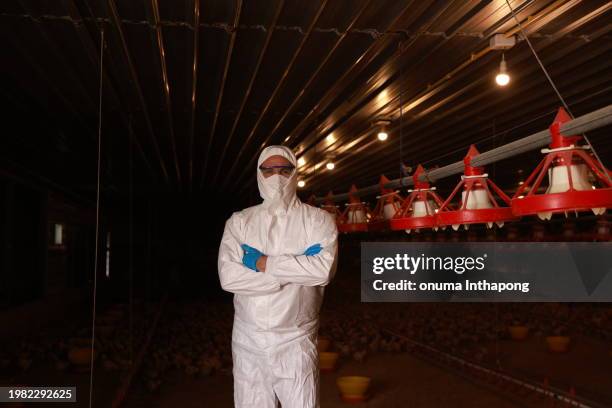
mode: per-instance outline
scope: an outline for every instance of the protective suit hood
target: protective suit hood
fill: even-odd
[[[260,194],[263,200],[263,207],[273,214],[284,214],[299,201],[296,194],[297,186],[297,159],[293,152],[288,147],[278,145],[266,147],[259,156],[257,164],[257,181]],[[296,168],[291,176],[287,178],[278,174],[265,178],[258,167],[268,158],[277,155],[285,158]]]

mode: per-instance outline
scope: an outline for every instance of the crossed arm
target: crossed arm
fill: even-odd
[[[243,265],[241,242],[236,238],[240,236],[238,229],[240,228],[234,217],[229,219],[226,224],[219,252],[218,267],[221,284],[224,290],[243,295],[263,295],[279,291],[282,285],[291,283],[306,286],[322,286],[327,285],[335,273],[337,253],[337,229],[334,221],[326,213],[314,228],[313,240],[321,244],[322,249],[317,255],[288,255],[266,256],[264,267],[258,269],[266,271],[262,273],[257,273]]]

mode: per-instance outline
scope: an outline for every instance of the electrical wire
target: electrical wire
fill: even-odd
[[[538,120],[556,113],[557,109],[555,109],[539,115],[527,121],[489,136],[474,141],[473,144],[479,144],[490,140],[500,136],[502,139],[510,133]],[[578,99],[569,105],[571,106],[579,104],[594,97],[607,92],[612,91],[612,86],[608,86],[604,88]],[[424,166],[430,163],[439,161],[444,158],[451,156],[460,152],[464,152],[466,148],[462,147],[443,154],[423,162]]]
[[[399,114],[400,112],[399,123],[400,152],[399,163],[399,174],[400,184],[401,182],[405,176],[404,172],[403,153],[403,102],[402,98],[403,90],[400,85],[399,96]],[[399,80],[400,84],[403,76],[403,65],[400,61],[399,74]],[[404,42],[400,41],[398,46],[400,55],[401,55],[402,47],[403,43]],[[401,184],[399,188],[403,187]]]
[[[99,225],[100,203],[101,155],[102,127],[102,112],[103,90],[103,61],[105,41],[104,34],[104,27],[102,26],[100,32],[101,39],[100,46],[100,58],[99,84],[98,129],[97,164],[96,199],[96,214],[95,237],[94,266],[93,292],[92,323],[91,348],[90,375],[89,398],[89,408],[92,407],[93,392],[94,370],[95,333],[96,304],[99,244]]]
[[[131,367],[134,362],[133,353],[134,349],[133,345],[134,311],[133,293],[134,279],[134,260],[133,256],[134,240],[134,207],[133,203],[134,189],[134,177],[133,154],[133,140],[132,116],[130,116],[129,127],[130,136],[128,139],[129,153],[128,157],[129,161],[129,215],[130,222],[129,223],[129,362]]]
[[[522,26],[514,10],[510,4],[509,0],[505,0],[507,5],[510,10],[512,15],[518,26],[523,37],[527,43],[548,81],[557,95],[560,101],[571,118],[574,119],[574,116],[564,99],[538,55]],[[586,134],[582,134],[583,137],[590,148],[594,156],[602,168],[605,170],[606,168],[595,149],[591,144]],[[605,174],[611,183],[612,179],[608,171],[604,171]]]

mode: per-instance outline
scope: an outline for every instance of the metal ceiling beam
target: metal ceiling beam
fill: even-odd
[[[168,77],[164,44],[158,0],[145,1],[145,8],[148,20],[151,26],[150,34],[151,32],[152,49],[157,48],[159,58],[158,63],[162,84],[169,135],[171,151],[174,161],[177,180],[179,191],[182,185],[180,168],[176,145],[176,139],[174,129],[174,125],[170,92],[170,85]]]
[[[280,0],[271,24],[267,32],[266,37],[258,58],[255,68],[251,77],[237,114],[236,115],[229,134],[227,138],[221,155],[219,159],[216,171],[212,181],[213,185],[217,180],[218,176],[224,159],[236,129],[241,116],[252,90],[254,83],[259,71],[261,64],[266,53],[271,39],[281,13],[284,7],[285,0]]]
[[[472,165],[477,166],[483,166],[518,155],[522,153],[548,145],[550,141],[550,131],[547,129],[530,135],[499,147],[480,154],[472,159]],[[612,124],[612,104],[579,117],[564,124],[561,128],[561,133],[566,136],[584,133]],[[464,165],[463,160],[423,173],[419,179],[423,181],[435,181],[464,171]],[[408,176],[390,181],[383,187],[391,189],[413,185],[412,177]],[[376,193],[381,187],[377,184],[357,190],[354,194],[361,196]],[[337,201],[347,200],[349,193],[333,195],[330,200]],[[315,202],[320,203],[326,200],[326,197],[318,197]]]
[[[444,7],[439,10],[426,21],[416,30],[416,34],[400,47],[388,61],[359,90],[352,93],[351,100],[357,100],[352,106],[343,106],[342,104],[333,112],[328,115],[341,118],[331,124],[323,122],[299,140],[302,147],[298,152],[303,155],[305,151],[309,149],[311,145],[315,145],[329,133],[336,130],[340,126],[351,118],[357,112],[365,106],[381,92],[385,89],[389,88],[393,81],[402,80],[399,76],[400,68],[395,68],[395,72],[390,75],[379,85],[374,89],[368,84],[377,83],[376,78],[383,78],[383,73],[390,70],[385,67],[399,67],[402,64],[401,59],[405,52],[409,50],[416,42],[420,38],[421,34],[427,31],[451,6],[453,2],[447,2]],[[433,47],[415,63],[411,64],[412,67],[425,60],[436,51],[452,37],[452,34],[449,35],[434,47]],[[384,106],[389,106],[396,98]],[[458,31],[461,27],[457,27],[454,31]],[[292,131],[291,135],[296,134]]]
[[[430,28],[449,8],[452,2],[448,2],[444,7],[437,11],[434,15],[429,17],[418,29],[416,33],[422,33]],[[395,66],[401,63],[400,59],[406,50],[408,50],[416,41],[420,36],[417,34],[406,45],[402,45],[387,64],[389,66]],[[341,123],[345,120],[353,116],[358,110],[362,108],[376,96],[379,92],[373,90],[369,96],[366,92],[366,97],[359,102],[356,108],[352,108],[347,114],[338,121]],[[403,79],[399,77],[400,70],[389,76],[377,89],[381,91],[395,80],[400,81]],[[420,58],[414,65],[417,65],[424,61],[449,40],[445,38],[425,55]],[[393,101],[398,98],[394,98],[377,111],[379,112],[390,106]],[[238,184],[246,174],[246,170],[250,167],[250,163],[238,178]],[[315,132],[309,136],[321,139],[319,135]],[[453,31],[458,31],[462,25],[457,25]],[[482,2],[475,6],[482,8]],[[246,183],[243,183],[241,189],[244,190]],[[383,71],[382,67],[379,72]],[[308,135],[305,139],[309,139]]]
[[[484,108],[479,106],[477,110],[471,109],[467,115],[463,115],[462,121],[466,125],[462,127],[457,127],[457,122],[455,121],[444,126],[431,127],[426,134],[419,131],[426,129],[428,126],[424,124],[414,130],[412,134],[419,135],[419,139],[413,139],[417,144],[425,140],[427,136],[442,132],[448,135],[447,142],[436,145],[436,149],[444,149],[450,146],[457,141],[460,136],[464,134],[464,130],[470,126],[474,127],[476,123],[481,123],[475,120],[478,118],[478,113],[494,107],[486,103]],[[566,94],[568,97],[573,96],[581,89],[589,89],[590,87],[587,82],[588,77],[592,77],[592,72],[580,71],[582,72],[571,75],[571,81],[558,81],[558,85],[570,90]],[[534,93],[529,96],[529,91],[538,87],[547,89],[546,84],[535,80],[524,86],[524,92],[528,93],[528,97],[522,99],[522,103],[536,111],[540,110],[532,103],[537,103],[538,99],[545,96],[547,92]],[[573,73],[569,67],[575,68],[581,63],[571,64],[570,66],[559,73],[569,75]],[[597,67],[594,72],[605,71],[606,68]],[[497,105],[508,104],[509,101],[505,100]],[[448,129],[453,129],[453,133],[448,133]],[[483,94],[488,94],[491,92],[484,91]],[[475,100],[481,99],[479,94]],[[521,117],[515,114],[517,120]],[[437,117],[436,122],[441,122]],[[601,54],[605,55],[605,51],[603,51]]]
[[[309,38],[324,9],[328,2],[328,0],[322,0],[322,1],[313,19],[306,32],[283,73],[278,83],[260,114],[244,143],[245,146],[248,145],[259,126],[263,118],[268,111],[279,90],[281,89],[287,79],[288,75]],[[241,149],[229,171],[225,180],[222,185],[224,188],[226,184],[230,179],[243,153],[247,149]]]
[[[478,109],[473,110],[474,102],[469,104],[463,103],[461,111],[450,109],[463,118],[460,122],[443,120],[449,114],[446,110],[438,120],[436,116],[434,123],[440,123],[444,126],[433,127],[429,121],[421,123],[419,127],[414,129],[405,124],[411,131],[407,136],[410,141],[410,146],[418,146],[431,139],[437,134],[445,134],[451,129],[455,132],[446,138],[447,142],[433,146],[428,149],[419,149],[419,159],[414,157],[414,148],[410,161],[423,162],[430,153],[448,150],[457,151],[456,147],[460,145],[464,148],[463,144],[478,143],[490,138],[474,140],[474,132],[481,134],[483,128],[490,127],[491,117],[479,118],[479,111],[495,111],[506,114],[500,118],[509,126],[519,121],[530,111],[537,111],[548,110],[552,104],[549,98],[538,104],[541,99],[541,93],[533,93],[524,102],[524,109],[503,110],[507,105],[507,98],[497,101],[494,105],[486,104],[478,104]],[[370,137],[368,142],[356,149],[351,149],[351,156],[346,156],[345,160],[350,160],[350,164],[338,162],[334,177],[335,184],[349,176],[352,181],[370,173],[377,174],[391,170],[395,171],[397,163],[396,153],[399,142],[397,138],[393,138],[394,144],[382,143]],[[332,182],[329,178],[323,177],[311,182],[312,175],[305,180],[311,189],[323,190]],[[565,84],[572,92],[573,96],[578,92],[583,92],[589,89],[580,87],[585,82],[585,78],[582,74],[579,79]],[[534,80],[529,83],[524,83],[524,90],[539,88]],[[597,71],[592,71],[586,75],[595,76],[604,68]],[[364,162],[373,164],[366,168],[362,165]],[[395,165],[389,163],[388,156],[394,156],[391,160]],[[574,64],[567,69],[570,70],[580,64]],[[362,151],[368,151],[365,155],[358,153]],[[423,133],[419,132],[419,128],[424,129]],[[497,120],[497,125],[504,125]],[[343,178],[340,174],[348,175]],[[514,91],[509,97],[515,95]],[[474,94],[478,95],[479,89]],[[487,93],[483,87],[483,93]],[[469,98],[473,101],[478,99]]]
[[[449,152],[457,157],[459,152],[464,153],[467,145],[474,143],[477,144],[490,145],[496,138],[505,139],[505,132],[498,132],[493,136],[486,135],[484,129],[480,129],[475,132],[463,132],[463,137],[457,139],[455,146],[463,146],[460,148],[456,148]],[[555,103],[548,100],[517,112],[516,116],[512,114],[512,118],[504,117],[503,122],[499,121],[499,125],[506,125],[507,128],[512,129],[512,124],[521,119],[519,112],[525,115],[532,109],[538,110],[549,109]],[[356,172],[352,176],[356,179],[367,174],[379,174],[390,170],[395,170],[383,159],[378,161],[379,165],[370,167],[365,171]],[[434,147],[418,152],[421,158],[430,158],[426,160],[424,164],[440,161],[440,156],[432,156],[439,150]],[[548,111],[548,115],[553,115],[555,111]],[[330,184],[330,180],[326,180],[326,184]],[[577,84],[578,87],[584,84]],[[608,89],[612,91],[612,86]],[[478,135],[477,139],[473,138]]]
[[[449,80],[460,71],[488,52],[488,46],[481,51],[472,55],[472,57],[454,69],[448,74],[444,76],[434,84],[430,86],[423,92],[415,97],[404,106],[404,112],[413,108],[427,99],[431,97],[449,85]],[[548,22],[560,15],[560,12],[553,15],[549,14],[555,10],[559,9],[560,3],[554,8],[546,7],[538,12],[534,17],[537,17],[536,21],[544,21]],[[399,96],[396,96],[390,100],[383,106],[374,112],[373,117],[380,115],[383,110],[398,100]],[[563,12],[568,11],[570,7],[561,8]],[[397,108],[391,116],[397,116],[398,108]],[[573,1],[569,3],[573,6],[572,7],[578,3]],[[551,38],[546,41],[550,42],[555,40]],[[515,32],[514,28],[509,32]],[[509,18],[512,18],[511,13]],[[534,20],[533,18],[529,20]],[[477,58],[474,57],[475,54]],[[354,114],[358,112],[353,112]]]
[[[386,40],[386,36],[380,36],[357,58],[335,83],[331,88],[329,88],[316,104],[295,127],[288,136],[287,144],[292,141],[296,134],[300,133],[305,125],[310,121],[312,117],[318,115],[324,103],[328,105],[339,95],[338,90],[340,86],[344,86],[344,81],[351,75],[359,75],[368,65],[374,61],[388,45],[384,44],[382,40]],[[385,32],[398,30],[397,26],[403,16],[413,4],[414,0],[408,2],[404,8],[386,28]]]
[[[351,177],[356,180],[367,174],[392,174],[396,169],[397,163],[379,157],[375,165],[368,166],[367,168],[359,168],[358,163],[351,167],[358,168],[354,172],[342,166],[342,169],[351,173]],[[495,123],[501,126],[507,125],[508,126],[525,117],[526,114],[531,111],[541,111],[550,107],[551,101],[543,101],[539,95],[532,100],[542,102],[538,104],[530,104],[531,101],[525,101],[527,107],[521,110],[513,111],[511,116],[504,116],[502,121]],[[452,150],[453,155],[463,154],[470,144],[480,144],[486,141],[490,141],[494,137],[498,137],[502,138],[509,130],[498,132],[493,136],[481,137],[474,141],[474,133],[467,128],[466,130],[457,132],[457,134],[469,135],[456,139],[456,145],[460,145],[463,147]],[[429,157],[436,152],[440,150],[435,145],[428,149],[419,151],[419,155],[424,158]],[[318,190],[325,191],[334,182],[328,178],[320,181]],[[426,160],[422,163],[426,168],[428,163],[439,160],[439,156],[436,158]],[[585,82],[581,79],[572,83],[579,87]],[[557,110],[547,112],[548,116],[552,117]],[[360,150],[369,150],[369,145],[362,146]],[[367,158],[362,157],[360,162],[367,161]],[[472,128],[478,128],[479,126],[476,122]],[[480,134],[485,130],[479,130]],[[376,149],[377,152],[382,149]],[[370,155],[376,155],[376,152]],[[566,95],[570,97],[574,95]],[[583,90],[578,89],[579,92]],[[495,107],[490,108],[495,109]]]
[[[193,170],[194,146],[195,124],[195,119],[197,103],[198,68],[199,58],[199,36],[200,14],[200,0],[193,0],[193,21],[194,25],[193,46],[192,78],[191,97],[191,109],[188,144],[189,160],[188,165],[189,189],[192,190],[193,182]]]
[[[456,132],[457,136],[454,144],[446,148],[439,148],[432,146],[418,151],[418,158],[414,153],[410,159],[411,164],[421,163],[427,167],[432,163],[437,163],[446,156],[452,155],[456,157],[462,155],[470,144],[476,144],[481,147],[493,144],[497,140],[504,140],[508,132],[517,133],[515,123],[524,119],[531,112],[536,111],[541,112],[543,111],[547,113],[529,120],[528,122],[543,121],[545,116],[552,117],[557,110],[550,107],[558,106],[552,98],[542,99],[540,93],[538,96],[525,101],[524,109],[507,109],[495,122],[496,128],[504,130],[491,135],[487,129],[491,130],[491,119],[484,119],[474,122],[472,126],[467,125]],[[367,149],[367,145],[362,147],[368,151],[368,157],[360,155],[360,163],[367,162],[372,164],[364,168],[357,162],[350,166],[344,165],[338,167],[343,171],[350,174],[352,180],[364,179],[368,175],[378,175],[382,173],[388,173],[395,174],[397,163],[395,156],[388,159],[389,156],[394,156],[393,151],[397,146],[397,142],[392,146],[388,146],[391,152],[387,151],[384,156],[376,155],[383,147]],[[337,178],[321,177],[316,184],[319,191],[326,191]],[[584,78],[568,83],[569,86],[576,86],[577,94],[568,94],[567,97],[575,97],[586,90],[580,86],[584,85]],[[491,107],[492,111],[497,109],[505,104],[501,102]],[[440,156],[440,151],[448,153]]]
[[[305,140],[313,138],[320,140],[328,131],[335,131],[338,126],[347,121],[359,111],[364,109],[367,104],[372,98],[370,98],[364,102],[362,101],[357,107],[352,109],[348,114],[344,114],[338,122],[334,123],[333,128],[328,128],[324,130],[317,129],[307,137],[306,135]],[[439,91],[438,87],[449,79],[453,75],[486,54],[488,51],[485,47],[484,51],[473,53],[471,57],[465,62],[451,71],[434,84],[428,85],[427,92],[433,87],[432,93],[428,96],[431,96]],[[503,18],[486,31],[496,32],[492,28],[497,29],[507,22],[513,19],[512,14],[508,13]],[[375,114],[370,116],[375,117],[381,115],[384,110],[399,99],[399,95],[387,101],[389,102],[376,110]],[[533,2],[533,0],[522,3],[516,9],[524,12]],[[421,58],[420,62],[424,61],[445,43],[442,42],[429,52],[425,57]],[[549,12],[547,7],[535,14],[539,17],[544,11]],[[457,32],[462,26],[454,24],[454,32]],[[489,41],[485,39],[478,44],[481,45]],[[505,8],[505,5],[501,5],[498,9]],[[384,88],[384,84],[378,88],[380,89]],[[385,82],[389,83],[393,77]],[[342,115],[339,113],[335,113],[336,116]],[[392,87],[391,83],[387,89]],[[522,24],[529,24],[527,21]],[[396,72],[396,77],[400,72]],[[302,142],[305,146],[307,143]],[[401,81],[400,77],[397,81]],[[399,59],[399,56],[394,57]]]
[[[414,36],[408,44],[401,47],[392,58],[394,61],[399,59],[408,48],[418,39],[419,35],[428,29],[434,24],[436,20],[448,10],[450,3],[440,10],[439,10],[419,27],[417,31],[418,34]],[[432,53],[446,42],[446,38],[425,56],[421,58],[420,63],[424,60]],[[387,103],[377,111],[375,116],[380,116],[381,111],[389,107],[390,103]],[[397,79],[399,72],[399,70],[384,82],[389,83],[392,79]],[[363,139],[370,131],[361,129],[359,132],[361,132],[362,136],[358,137]],[[336,142],[327,144],[326,148],[339,145],[339,139]],[[474,7],[480,10],[483,6],[482,2]],[[454,24],[458,26],[454,30],[456,31],[460,29],[461,25]],[[368,101],[372,99],[367,97]],[[355,134],[352,130],[350,133]],[[475,8],[471,8],[472,12]],[[316,144],[315,146],[315,152],[316,150]],[[243,185],[243,191],[244,189],[244,183]]]
[[[421,122],[419,126],[410,128],[409,138],[413,135],[418,135],[418,138],[411,137],[411,146],[426,142],[437,134],[445,134],[447,142],[435,145],[428,150],[419,149],[419,154],[425,157],[429,152],[449,148],[467,138],[461,136],[470,133],[470,129],[481,127],[490,119],[477,120],[481,111],[494,111],[501,112],[503,107],[509,105],[507,100],[512,95],[498,101],[493,105],[483,103],[473,107],[475,102],[495,91],[495,87],[490,87],[481,92],[477,91],[476,96],[457,106],[468,111],[459,111],[455,105],[435,118],[435,123],[441,123],[441,126],[432,127],[431,122]],[[353,164],[341,167],[343,171],[350,172],[353,179],[364,172],[357,173],[350,169],[357,168],[365,161],[369,161],[370,157],[377,156],[381,150],[386,149],[384,145],[375,140],[371,140],[359,148],[359,152],[367,149],[368,156],[358,156],[356,151],[352,151],[350,156],[346,156],[345,160],[351,160]],[[512,120],[504,119],[507,123],[519,120],[530,110],[541,111],[548,102],[539,105],[530,103],[540,101],[543,93],[531,93],[523,102],[525,109],[512,111]],[[576,76],[572,76],[566,87],[572,90],[572,94],[579,90],[581,85],[585,83],[585,76],[591,76],[595,73],[606,69],[599,68],[589,72],[582,71]],[[583,63],[572,58],[572,62],[554,65],[562,68],[554,73],[557,77],[569,72]],[[538,84],[542,83],[541,77],[532,79],[523,83],[520,89],[511,94],[526,92],[531,89],[538,89]],[[560,61],[578,48],[573,49],[563,48],[558,48],[555,62]],[[450,122],[443,120],[449,115],[455,112],[461,116],[461,126],[457,127],[458,123],[454,121]],[[538,68],[534,65],[530,71],[523,71],[523,75],[537,73]],[[403,122],[403,127],[408,127],[415,121],[410,118]],[[368,172],[378,174],[380,166],[374,168],[368,168]],[[605,49],[599,51],[598,56],[605,55]],[[399,130],[399,124],[393,130],[396,134]],[[476,143],[470,135],[472,139],[466,143]],[[451,128],[453,133],[447,134]],[[338,164],[344,160],[341,159]],[[378,147],[370,148],[377,145]]]
[[[317,68],[311,75],[304,86],[303,86],[291,103],[285,110],[283,115],[276,123],[276,124],[264,140],[259,148],[261,150],[271,139],[287,117],[306,92],[330,59],[346,38],[350,32],[366,10],[371,5],[371,0],[366,0],[361,7],[353,17],[348,26],[344,31],[341,36],[337,38],[334,44],[328,52],[324,59],[319,63]],[[285,142],[289,142],[288,138]]]
[[[537,45],[538,50],[551,45],[564,34],[570,31],[578,29],[592,19],[600,15],[602,10],[598,9],[579,20],[580,24],[571,24],[565,27],[553,36]],[[429,134],[433,134],[447,130],[447,126],[442,129],[438,126],[437,128],[431,128],[428,123],[424,123],[412,131],[416,134],[420,134],[419,131],[427,129],[430,133],[422,133],[420,140],[426,140]],[[571,52],[580,48],[580,44],[573,44],[572,46],[560,48],[555,50],[555,56],[553,61],[560,60]],[[601,37],[610,31],[612,26],[608,25],[596,31],[593,35],[594,39]],[[484,106],[479,107],[475,110],[471,109],[468,113],[473,117],[478,111],[483,110]],[[453,107],[439,118],[435,118],[437,122],[441,122],[440,119],[456,109]],[[521,61],[529,59],[531,55],[528,53],[521,58]],[[404,126],[408,125],[413,121],[411,117],[404,122]],[[492,93],[495,88],[489,88],[484,94]],[[449,139],[454,139],[454,136],[460,134],[460,131],[452,135]],[[534,72],[538,70],[535,66],[529,71]],[[580,63],[576,59],[576,64],[569,64],[572,66]],[[567,67],[569,63],[565,63],[562,67]],[[469,121],[469,117],[464,117],[465,121]],[[516,57],[513,57],[513,61],[516,61]],[[454,123],[449,125],[454,127]],[[437,148],[442,147],[438,144]]]
[[[439,10],[424,24],[420,27],[419,32],[427,30],[450,6],[453,2],[448,2],[445,6]],[[254,155],[247,165],[243,170],[236,180],[238,185],[240,182],[248,173],[248,171],[256,158],[257,155]],[[409,45],[398,51],[392,59],[389,65],[393,65],[399,58],[407,48],[415,42],[418,36],[411,40]],[[384,84],[378,88],[381,89],[390,81],[397,78],[397,73],[389,78]],[[371,96],[365,99],[368,101],[375,97]],[[245,184],[242,184],[241,190],[245,188]],[[444,39],[442,43],[447,42]],[[261,146],[260,148],[257,150],[261,150]]]
[[[38,32],[44,43],[44,48],[50,51],[56,61],[58,61],[62,66],[62,72],[68,76],[70,80],[84,97],[85,100],[88,105],[87,108],[91,111],[98,111],[92,100],[91,96],[84,87],[82,81],[75,72],[71,65],[67,63],[65,58],[55,44],[49,37],[45,29],[44,30],[40,24],[34,24]],[[32,14],[32,11],[28,9],[22,0],[18,0],[18,3],[24,12]]]
[[[524,30],[526,35],[528,35],[533,32],[536,32],[543,27],[556,18],[565,13],[582,2],[582,0],[559,0],[546,7],[545,12],[539,13],[526,21],[527,22],[521,24]],[[520,27],[516,26],[514,34],[520,34],[521,32]]]
[[[94,128],[82,117],[81,113],[77,110],[72,101],[68,99],[64,93],[48,75],[46,71],[42,69],[38,62],[34,59],[30,52],[28,51],[17,42],[9,35],[3,37],[3,39],[9,43],[25,60],[30,67],[34,70],[36,74],[51,90],[68,109],[72,114],[75,119],[87,132],[92,133],[94,132]],[[45,103],[41,103],[49,109],[51,108]]]
[[[164,181],[168,184],[170,181],[166,165],[163,157],[154,131],[146,102],[142,90],[136,69],[133,62],[121,24],[117,8],[114,0],[106,0],[107,10],[110,16],[114,33],[119,42],[123,56],[129,71],[130,77],[137,94],[139,105],[145,120],[145,124],[152,141],[155,154],[158,159]]]
[[[238,27],[243,4],[242,0],[237,0],[235,13],[233,23],[233,29],[231,33],[222,79],[219,90],[213,120],[206,150],[201,181],[200,182],[200,188],[202,188],[205,182],[207,174],[210,152],[213,142],[222,101],[227,77],[230,66]]]
[[[72,20],[73,26],[91,64],[93,69],[99,69],[100,61],[96,47],[87,29],[84,25],[84,21],[80,13],[73,0],[64,0],[63,4]],[[116,86],[104,68],[103,77],[103,83],[107,84],[107,89],[109,89],[112,97],[118,106],[121,117],[126,129],[129,128],[129,122],[124,110],[121,107],[121,100],[116,90]],[[153,175],[153,170],[139,141],[133,132],[128,132],[133,136],[132,141],[136,146],[139,154],[150,174]]]

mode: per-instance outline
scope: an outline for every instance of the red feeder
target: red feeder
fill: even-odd
[[[486,224],[490,229],[495,222],[501,228],[505,222],[519,219],[514,216],[510,207],[510,198],[494,183],[490,180],[482,167],[475,167],[471,165],[471,159],[479,154],[475,146],[471,145],[464,159],[465,170],[460,182],[440,208],[436,215],[436,220],[439,225],[451,225],[456,232],[462,223],[467,231],[469,224]],[[448,211],[448,205],[463,186],[460,209],[453,211]],[[500,207],[490,189],[505,203],[509,207]]]
[[[419,231],[424,228],[432,228],[437,229],[435,214],[438,208],[442,206],[443,202],[441,198],[435,193],[435,187],[430,187],[429,183],[421,181],[418,178],[424,173],[424,169],[420,164],[413,174],[414,190],[408,190],[410,194],[403,202],[400,209],[390,221],[390,227],[394,230],[405,230],[408,234],[413,230]]]
[[[536,214],[541,220],[550,220],[553,213],[567,213],[571,211],[578,212],[591,210],[597,215],[605,214],[606,208],[612,207],[612,183],[608,177],[609,171],[597,162],[590,153],[586,152],[591,146],[576,146],[583,137],[579,136],[563,136],[560,132],[560,127],[571,119],[564,109],[560,108],[549,130],[551,135],[551,142],[548,149],[542,149],[542,153],[547,154],[525,182],[517,191],[512,200],[512,210],[515,215],[531,215]],[[546,176],[548,176],[548,187],[544,194],[536,194]],[[589,179],[590,175],[601,188],[597,188]]]
[[[389,221],[401,207],[402,199],[398,192],[384,187],[384,186],[391,181],[383,175],[382,175],[379,182],[381,193],[381,195],[377,196],[378,201],[372,213],[373,215],[368,228],[371,231],[377,231],[389,229]]]
[[[333,195],[332,191],[329,191],[324,202],[321,206],[321,210],[322,209],[328,212],[333,215],[336,220],[338,220],[341,216],[341,214],[337,206],[332,199]]]
[[[343,233],[362,232],[366,232],[368,229],[368,221],[370,217],[370,213],[366,204],[360,201],[359,197],[354,193],[358,190],[354,184],[349,191],[349,202],[345,204],[346,208],[338,220],[338,230]]]

